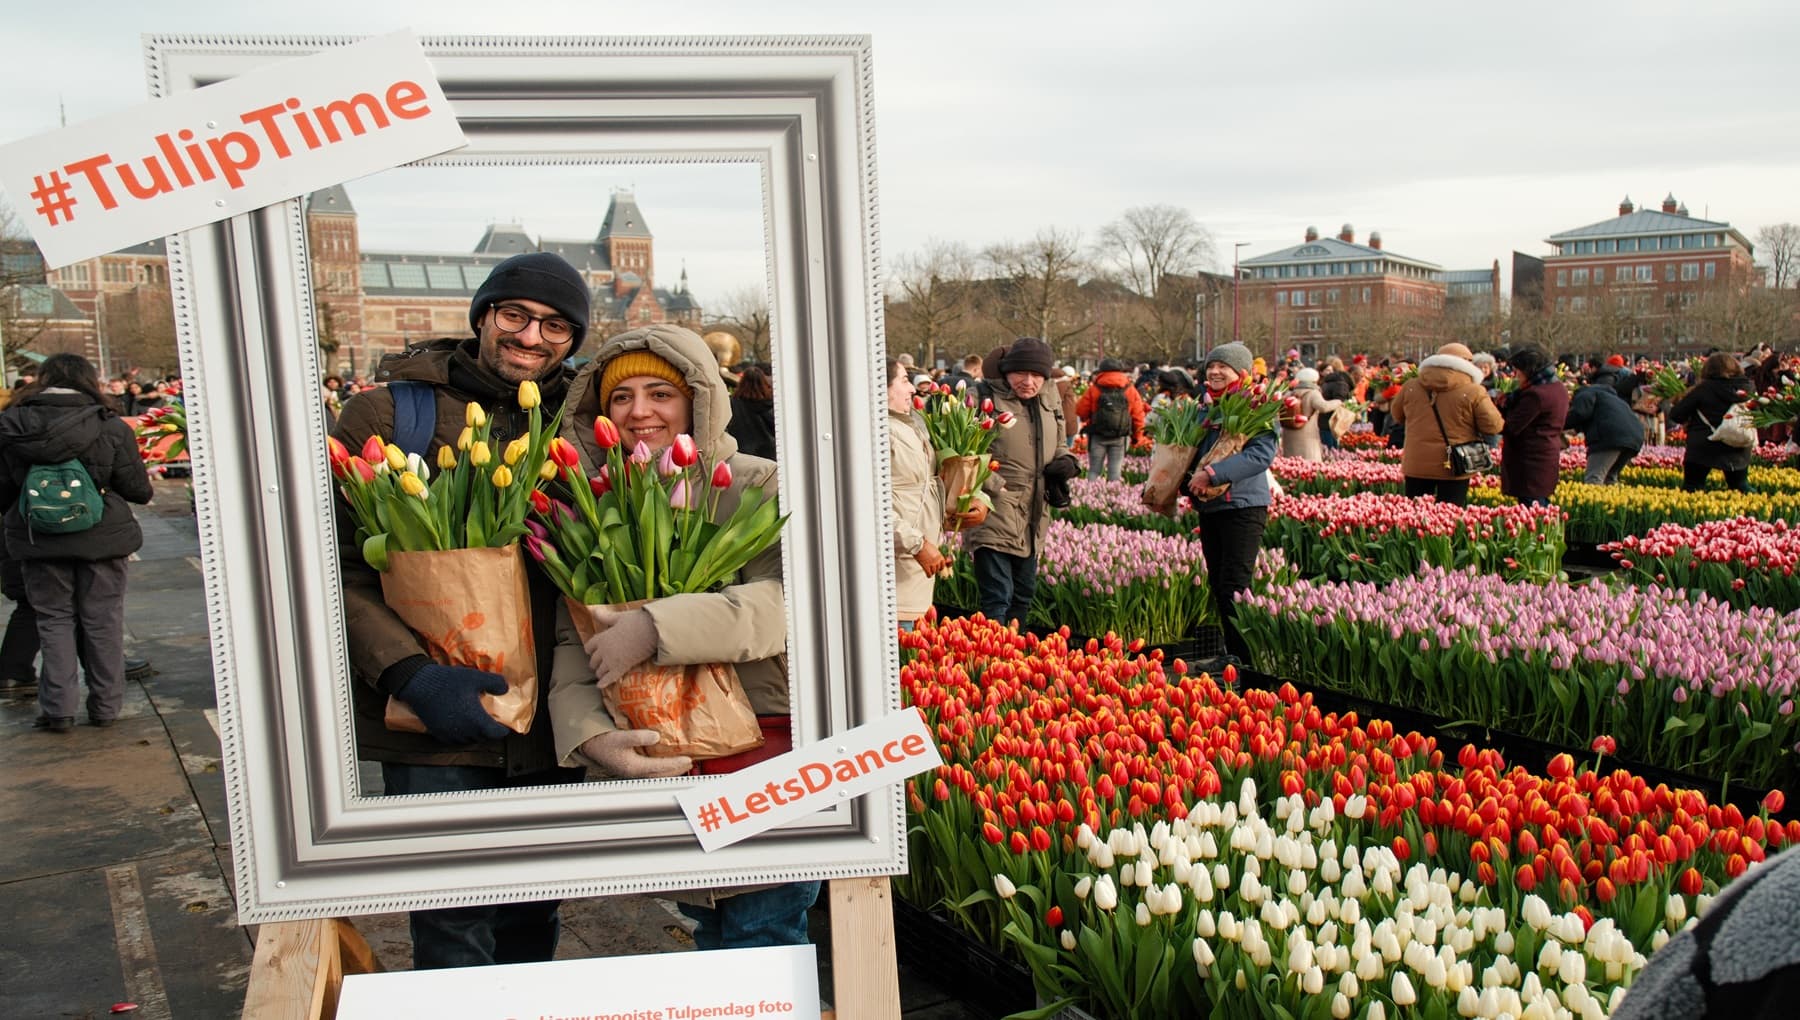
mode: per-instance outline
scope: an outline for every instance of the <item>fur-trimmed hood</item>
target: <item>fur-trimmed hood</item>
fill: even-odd
[[[1437,353],[1426,358],[1421,362],[1419,378],[1425,388],[1438,391],[1447,390],[1460,383],[1458,376],[1466,376],[1471,383],[1478,385],[1484,380],[1481,370],[1473,362],[1455,355]]]

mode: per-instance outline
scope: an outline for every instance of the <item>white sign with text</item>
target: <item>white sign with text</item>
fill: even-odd
[[[0,146],[0,186],[18,206],[48,264],[54,268],[229,217],[465,145],[466,141],[415,35],[404,31],[256,69],[234,78],[40,136]]]
[[[706,852],[713,851],[791,820],[907,778],[942,764],[942,758],[920,711],[907,709],[681,792],[676,797]]]
[[[820,1017],[816,949],[807,945],[662,954],[345,976],[336,1015],[339,1020],[391,1020],[396,1017],[426,1017],[461,1020],[697,1020],[701,1018],[769,1018],[773,1020],[816,1020]]]

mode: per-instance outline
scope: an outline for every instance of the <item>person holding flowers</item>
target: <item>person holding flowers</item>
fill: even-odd
[[[1405,427],[1405,438],[1401,463],[1407,497],[1432,496],[1441,502],[1466,505],[1471,473],[1453,469],[1449,450],[1458,445],[1480,442],[1500,432],[1504,421],[1482,384],[1484,376],[1466,345],[1453,342],[1445,345],[1421,363],[1419,374],[1406,382],[1391,405],[1391,419]]]
[[[1520,387],[1507,400],[1502,432],[1503,442],[1500,472],[1502,493],[1529,505],[1548,503],[1558,481],[1564,428],[1571,394],[1556,375],[1556,367],[1547,352],[1532,343],[1514,349],[1507,362]]]
[[[1236,342],[1219,345],[1207,354],[1202,370],[1208,411],[1205,427],[1181,487],[1190,495],[1200,518],[1200,536],[1213,598],[1223,632],[1227,657],[1242,663],[1250,661],[1251,651],[1235,624],[1235,596],[1250,588],[1271,501],[1268,471],[1278,449],[1275,415],[1280,398],[1263,392],[1249,380],[1254,360],[1245,345]],[[1237,451],[1214,460],[1213,454],[1225,443]]]
[[[516,734],[490,717],[479,697],[505,693],[506,681],[496,673],[434,662],[424,641],[385,603],[378,573],[364,562],[362,544],[348,540],[351,512],[340,502],[344,598],[354,695],[359,758],[380,762],[387,795],[512,788],[581,780],[581,771],[558,768],[546,707],[548,686],[539,684],[538,710],[527,733]],[[573,373],[565,361],[579,347],[589,322],[589,290],[578,270],[553,253],[526,253],[499,262],[473,297],[468,315],[473,337],[430,341],[383,360],[377,378],[388,385],[359,394],[346,403],[331,436],[349,452],[399,437],[395,384],[428,389],[432,412],[423,449],[402,451],[442,465],[441,453],[455,455],[461,435],[480,416],[495,450],[527,435],[533,398],[550,408],[560,407]],[[560,931],[556,901],[412,911],[413,958],[415,969],[548,961],[554,953]],[[551,660],[556,589],[532,573],[530,591],[537,660]],[[388,729],[384,721],[389,696],[411,709],[425,725],[425,734]]]
[[[936,457],[926,426],[914,401],[922,403],[904,366],[892,358],[886,360],[888,383],[887,397],[896,565],[897,606],[900,628],[910,630],[931,607],[936,576],[950,563],[939,547],[944,499],[936,468]]]
[[[1714,469],[1721,471],[1727,488],[1741,492],[1748,491],[1748,470],[1754,452],[1753,448],[1732,446],[1712,439],[1710,434],[1723,422],[1731,408],[1751,398],[1750,385],[1735,357],[1720,351],[1709,356],[1701,367],[1700,378],[1669,408],[1668,421],[1686,428],[1686,441],[1682,489],[1699,492]]]
[[[792,748],[785,657],[787,631],[780,545],[772,541],[716,588],[654,597],[633,608],[585,604],[595,633],[583,642],[565,601],[551,673],[551,711],[558,754],[566,765],[596,765],[617,778],[652,778],[686,773],[693,764],[687,756],[655,756],[656,731],[616,725],[601,693],[639,667],[732,663],[765,739],[757,750],[701,763],[707,773],[726,771]],[[668,502],[672,511],[705,500],[711,524],[725,527],[745,508],[775,492],[776,463],[741,453],[729,432],[730,402],[713,357],[700,335],[665,323],[632,330],[608,339],[571,383],[561,435],[594,470],[588,472],[589,488],[598,493],[628,482],[617,474],[631,470],[680,471],[701,467],[706,490],[679,480]],[[694,937],[701,949],[806,944],[806,913],[818,896],[818,881],[758,887],[684,891],[670,895],[699,926]],[[625,602],[608,580],[597,597]],[[552,548],[539,547],[548,567]]]
[[[994,496],[994,505],[983,524],[966,532],[964,546],[972,551],[981,611],[991,620],[1024,622],[1028,618],[1037,583],[1038,557],[1048,530],[1051,487],[1059,483],[1066,494],[1068,480],[1080,472],[1079,464],[1063,444],[1065,426],[1058,392],[1045,384],[1055,368],[1050,348],[1041,338],[1025,337],[991,353],[984,363],[999,431],[990,448],[1001,484]]]
[[[1323,395],[1320,385],[1320,374],[1316,368],[1301,367],[1294,370],[1294,383],[1288,399],[1292,401],[1293,415],[1284,416],[1281,443],[1283,455],[1321,463],[1324,458],[1324,434],[1329,431],[1329,417],[1343,405],[1343,399],[1330,399]]]

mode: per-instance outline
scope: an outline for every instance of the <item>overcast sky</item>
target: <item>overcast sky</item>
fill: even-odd
[[[1726,220],[1753,239],[1758,227],[1800,217],[1800,88],[1794,77],[1800,8],[1788,3],[1624,3],[1405,4],[1027,3],[689,2],[639,6],[543,1],[528,5],[436,0],[410,23],[367,1],[332,0],[222,12],[210,1],[42,4],[7,19],[8,52],[0,68],[0,142],[56,128],[60,101],[71,124],[143,101],[142,33],[374,34],[404,28],[428,34],[869,34],[873,37],[883,255],[890,262],[935,236],[981,246],[1055,226],[1091,236],[1128,207],[1165,202],[1188,209],[1213,233],[1223,268],[1240,240],[1246,257],[1296,243],[1309,223],[1329,234],[1351,221],[1360,240],[1380,229],[1388,249],[1453,268],[1479,268],[1516,250],[1542,255],[1544,236],[1611,216],[1623,195],[1652,207],[1671,191],[1695,214]],[[580,237],[597,230],[610,187],[632,185],[658,242],[659,282],[668,285],[685,257],[700,299],[758,278],[735,227],[731,239],[707,242],[718,211],[695,199],[696,177],[645,172],[594,182],[591,205],[572,212],[505,200],[444,226],[442,241],[399,220],[402,190],[352,186],[368,246],[468,248],[488,220],[521,219],[533,233]]]

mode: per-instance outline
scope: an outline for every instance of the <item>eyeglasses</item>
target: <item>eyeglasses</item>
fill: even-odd
[[[556,316],[534,316],[518,305],[502,304],[494,306],[495,322],[504,332],[515,333],[522,331],[532,322],[538,323],[539,335],[547,342],[560,344],[572,340],[576,329],[575,325],[567,320]]]

